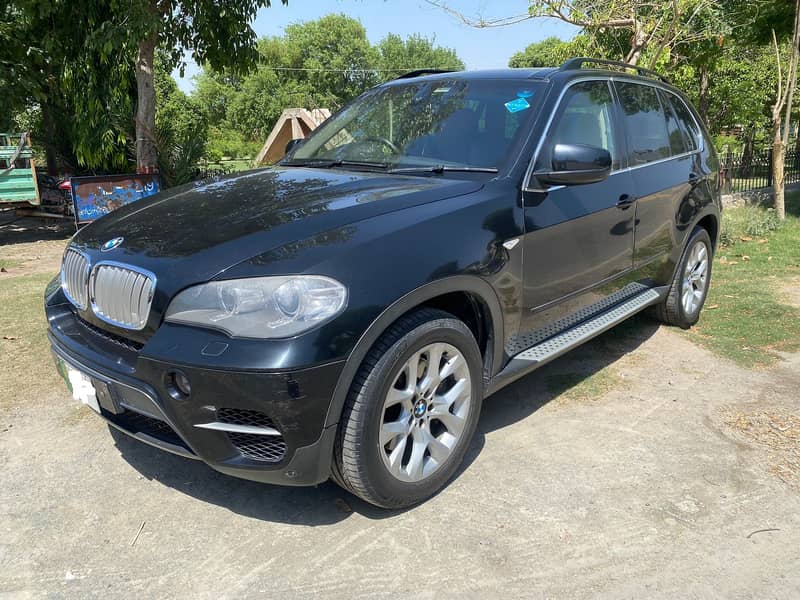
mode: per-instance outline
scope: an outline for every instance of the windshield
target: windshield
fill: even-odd
[[[352,162],[384,167],[439,167],[495,169],[501,165],[521,133],[527,129],[537,108],[543,84],[525,81],[493,80],[439,79],[388,85],[368,91],[318,129],[285,160],[285,164],[312,164],[316,162]]]

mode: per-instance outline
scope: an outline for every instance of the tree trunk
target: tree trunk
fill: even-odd
[[[782,137],[780,111],[773,111],[772,160],[772,184],[774,192],[774,208],[779,219],[785,219],[784,175],[785,150],[786,150]]]
[[[634,20],[633,28],[635,29],[631,41],[631,49],[626,57],[625,62],[632,65],[637,65],[641,57],[641,54],[647,42],[647,35],[642,25],[638,20]]]
[[[158,35],[157,31],[153,31],[149,36],[139,41],[135,67],[137,86],[137,108],[135,124],[136,130],[137,173],[153,173],[158,172],[158,157],[155,139],[155,100],[154,77],[154,56]]]
[[[52,140],[58,139],[58,135],[56,131],[56,127],[49,102],[46,100],[41,103],[42,121],[46,137],[44,145],[47,171],[48,175],[55,176],[58,174],[58,164],[56,152]]]
[[[700,68],[700,82],[698,104],[698,111],[703,122],[708,124],[708,113],[710,101],[709,92],[710,79],[708,69],[705,65]]]
[[[740,169],[741,177],[746,178],[750,177],[753,165],[754,145],[755,127],[751,125],[746,128],[744,135],[744,142],[740,165]]]

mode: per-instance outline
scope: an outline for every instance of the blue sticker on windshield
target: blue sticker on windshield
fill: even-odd
[[[517,97],[522,98],[529,98],[533,96],[534,92],[531,90],[526,89],[522,89],[517,92]]]
[[[513,113],[521,111],[526,109],[530,107],[530,104],[523,98],[517,98],[505,103],[505,106],[509,112]]]

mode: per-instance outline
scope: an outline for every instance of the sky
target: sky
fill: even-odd
[[[365,28],[370,42],[376,43],[391,32],[405,37],[416,32],[434,40],[438,45],[453,48],[469,69],[506,67],[510,56],[532,43],[550,36],[568,39],[577,33],[577,28],[553,19],[533,19],[505,27],[478,29],[462,24],[453,16],[421,0],[312,0],[290,0],[287,7],[278,0],[273,0],[271,8],[260,9],[252,26],[259,37],[281,35],[287,25],[316,19],[328,13],[343,13],[360,21]],[[449,0],[448,5],[468,16],[487,19],[524,13],[528,4],[527,0]],[[188,93],[193,87],[192,76],[198,72],[198,67],[190,61],[182,79],[176,70],[173,75],[181,89]]]

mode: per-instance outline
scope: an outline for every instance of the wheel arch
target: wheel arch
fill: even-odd
[[[696,223],[695,227],[701,227],[707,230],[712,242],[712,250],[716,250],[719,242],[719,222],[717,216],[712,213],[708,213],[700,218]]]
[[[379,338],[392,324],[410,311],[423,307],[439,308],[463,320],[475,335],[483,355],[485,380],[501,366],[504,335],[502,313],[499,300],[493,288],[480,277],[459,275],[428,283],[406,294],[389,306],[373,321],[359,339],[348,358],[336,384],[325,422],[325,428],[338,423],[352,382],[366,355]]]

